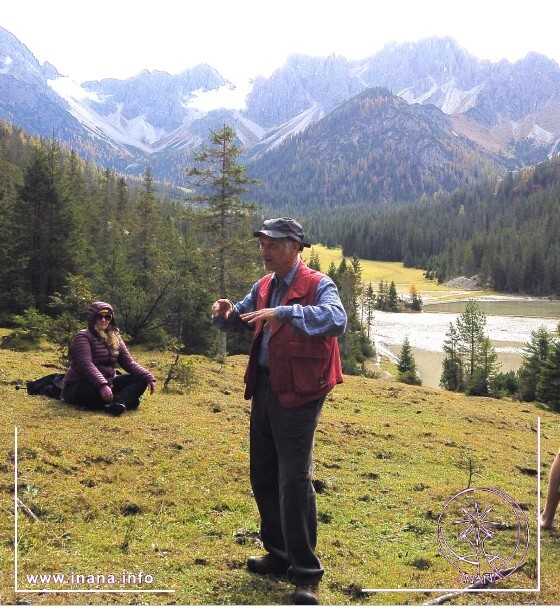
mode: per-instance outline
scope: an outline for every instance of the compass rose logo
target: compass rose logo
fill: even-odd
[[[463,583],[491,583],[509,576],[517,570],[525,561],[529,545],[529,529],[527,517],[516,502],[506,493],[497,489],[480,487],[463,490],[447,501],[439,517],[437,538],[441,553],[460,573],[459,581]]]

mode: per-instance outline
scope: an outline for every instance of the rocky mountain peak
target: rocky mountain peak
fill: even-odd
[[[78,84],[60,76],[55,67],[47,63],[41,66],[29,50],[9,32],[0,27],[0,84],[7,93],[0,100],[0,118],[8,118],[32,133],[46,135],[70,133],[69,142],[84,142],[84,149],[102,156],[102,163],[126,161],[114,168],[143,167],[147,154],[152,165],[161,165],[162,176],[167,176],[168,157],[174,153],[188,154],[204,141],[209,129],[225,122],[235,126],[250,158],[256,158],[321,120],[369,87],[384,87],[404,100],[397,112],[403,112],[407,105],[434,106],[454,119],[454,131],[471,139],[474,144],[515,159],[518,149],[525,150],[519,162],[541,158],[554,151],[560,136],[556,109],[560,104],[560,68],[556,62],[536,53],[530,53],[523,59],[512,64],[505,60],[496,63],[476,58],[451,38],[431,38],[409,43],[389,43],[379,53],[358,61],[351,61],[340,55],[319,57],[293,53],[270,77],[256,77],[244,104],[236,98],[237,106],[220,104],[235,87],[208,64],[201,63],[174,75],[158,70],[143,70],[133,77],[122,80],[111,78]],[[106,159],[103,145],[112,149]]]

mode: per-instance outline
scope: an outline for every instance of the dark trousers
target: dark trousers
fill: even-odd
[[[140,403],[140,398],[146,389],[148,384],[145,380],[138,376],[124,374],[115,376],[112,388],[114,401],[124,403],[127,409],[133,409],[138,407]],[[68,403],[79,406],[83,406],[94,409],[101,408],[106,404],[100,394],[99,389],[94,386],[89,381],[85,380],[68,386],[64,389],[63,399]]]
[[[317,538],[317,521],[316,496],[312,481],[313,463],[312,456],[315,432],[323,406],[324,398],[293,408],[285,408],[281,406],[276,395],[270,388],[269,375],[259,370],[256,389],[252,399],[250,430],[250,475],[252,488],[261,518],[261,538],[266,550],[272,555],[285,561],[290,565],[288,575],[291,582],[297,585],[317,583],[322,579],[324,571],[315,553]]]

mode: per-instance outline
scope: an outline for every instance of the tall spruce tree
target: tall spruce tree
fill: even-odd
[[[21,231],[21,255],[27,259],[26,267],[22,275],[23,289],[31,294],[34,306],[41,312],[46,312],[49,296],[63,288],[66,275],[74,270],[74,253],[68,245],[72,241],[69,237],[74,228],[70,211],[66,178],[64,171],[61,150],[53,140],[36,147],[25,172],[23,186],[20,193],[20,203],[17,207],[16,220]]]
[[[322,270],[319,256],[316,250],[312,247],[311,246],[310,257],[308,263],[308,267],[317,271],[321,272]]]
[[[542,326],[536,330],[531,332],[531,338],[530,342],[526,344],[522,364],[518,371],[518,380],[519,390],[518,395],[520,400],[531,402],[535,400],[538,380],[542,368],[548,356],[549,351],[552,339],[546,327]]]
[[[359,374],[365,372],[365,362],[366,358],[373,356],[375,351],[372,343],[364,331],[358,312],[358,299],[363,288],[361,277],[361,267],[354,262],[349,265],[343,257],[337,269],[332,261],[329,270],[329,275],[337,285],[342,303],[346,311],[348,320],[347,330],[339,339],[341,346],[341,353],[343,372],[349,374]]]
[[[196,190],[189,199],[201,205],[201,220],[198,225],[208,240],[207,253],[212,269],[212,275],[207,278],[213,283],[217,297],[233,299],[240,296],[246,289],[253,275],[250,270],[250,261],[254,256],[254,239],[248,238],[251,214],[259,208],[255,203],[246,202],[242,198],[251,184],[259,184],[258,180],[251,179],[247,176],[245,167],[237,162],[242,151],[235,143],[236,132],[229,126],[225,125],[219,131],[210,131],[210,145],[203,147],[201,151],[194,155],[197,166],[187,169],[187,180]],[[221,354],[225,357],[227,347],[226,332],[222,333]]]
[[[365,321],[367,336],[369,340],[371,333],[371,327],[373,320],[374,313],[376,301],[376,298],[371,281],[363,292],[362,303],[362,312],[365,317]]]
[[[457,330],[460,336],[459,347],[459,351],[463,361],[465,376],[465,380],[467,384],[474,375],[477,368],[482,351],[483,342],[485,338],[484,331],[486,324],[486,316],[475,301],[469,300],[466,305],[465,311],[459,316],[456,322]]]
[[[17,198],[17,193],[21,186],[21,172],[13,165],[0,156],[0,285],[0,318],[3,313],[11,314],[34,303],[31,299],[30,294],[22,289],[20,277],[26,266],[26,260],[21,253],[21,245],[22,235],[16,218]]]
[[[416,363],[409,340],[408,336],[406,336],[403,343],[397,362],[398,380],[401,382],[412,385],[421,385],[422,382],[418,374]]]
[[[389,311],[394,312],[398,311],[399,303],[397,291],[395,282],[392,280],[389,286],[387,303]]]
[[[451,322],[443,346],[445,355],[442,365],[442,374],[440,380],[440,386],[445,389],[452,391],[464,391],[464,382],[463,363],[460,355],[459,348],[460,337],[456,326]]]
[[[550,345],[547,356],[542,365],[537,384],[536,391],[536,400],[549,406],[555,411],[560,411],[560,340],[553,340]]]
[[[379,310],[384,311],[388,310],[388,286],[386,282],[382,279],[380,279],[378,286],[376,301],[376,308]]]
[[[474,373],[467,384],[466,391],[466,395],[477,396],[489,396],[491,381],[496,375],[499,366],[497,360],[497,355],[488,337],[484,337],[480,344],[480,350],[478,363]]]

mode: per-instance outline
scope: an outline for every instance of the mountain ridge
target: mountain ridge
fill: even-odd
[[[222,77],[212,66],[202,63],[175,75],[159,70],[144,70],[125,80],[110,78],[78,84],[63,76],[47,61],[41,66],[26,46],[6,30],[0,27],[0,117],[9,120],[33,134],[52,136],[84,153],[87,158],[121,172],[139,174],[150,164],[156,177],[181,181],[185,164],[192,162],[192,153],[206,141],[209,129],[219,129],[226,121],[234,128],[250,162],[270,150],[277,149],[290,137],[308,128],[369,87],[385,87],[412,105],[434,105],[453,119],[456,132],[472,141],[482,152],[502,156],[504,166],[522,166],[557,154],[560,146],[560,68],[554,60],[533,52],[517,62],[478,60],[450,37],[431,38],[409,43],[390,43],[374,55],[352,62],[337,54],[322,58],[293,53],[270,77],[256,76],[242,106],[237,96],[237,108],[231,98],[239,93],[235,84]]]
[[[373,87],[360,93],[302,132],[292,136],[282,146],[257,157],[247,166],[251,176],[261,178],[264,183],[250,192],[255,199],[265,205],[278,205],[289,208],[343,206],[350,201],[354,204],[381,204],[410,201],[440,191],[448,191],[477,182],[482,175],[496,176],[503,167],[499,156],[481,152],[472,141],[455,131],[453,118],[432,105],[411,105],[385,88]]]

